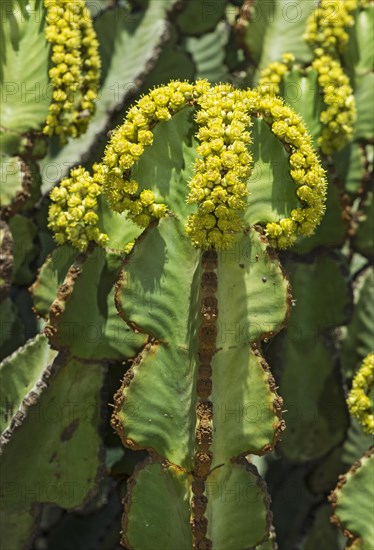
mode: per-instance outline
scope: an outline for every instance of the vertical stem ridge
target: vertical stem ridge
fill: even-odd
[[[195,550],[208,550],[212,548],[212,541],[206,537],[208,523],[205,513],[208,499],[205,495],[205,481],[210,471],[213,457],[210,448],[212,442],[213,426],[213,403],[209,400],[212,390],[212,371],[211,362],[216,349],[218,307],[215,295],[217,291],[217,276],[215,271],[218,264],[217,254],[214,249],[210,249],[202,254],[201,305],[200,304],[201,322],[199,333],[199,348],[198,352],[199,362],[197,386],[197,392],[198,398],[196,408],[196,450],[194,460],[194,479],[192,485],[192,521],[191,519]]]

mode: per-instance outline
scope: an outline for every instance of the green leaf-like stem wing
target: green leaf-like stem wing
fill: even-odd
[[[152,449],[175,464],[190,469],[194,452],[194,442],[197,370],[199,365],[196,351],[200,317],[200,285],[201,279],[200,252],[192,247],[180,223],[171,217],[160,221],[159,226],[150,228],[136,244],[125,265],[117,291],[117,303],[123,319],[131,326],[150,335],[156,340],[150,348],[146,349],[134,364],[117,395],[116,424],[126,445]],[[212,448],[216,463],[226,462],[235,456],[249,452],[261,453],[266,446],[272,445],[275,434],[280,427],[278,412],[279,404],[273,386],[272,379],[258,354],[250,349],[250,345],[266,335],[271,335],[281,328],[288,310],[287,283],[276,259],[270,259],[266,252],[266,245],[254,230],[249,235],[243,234],[232,249],[222,252],[218,258],[218,318],[217,349],[212,362],[213,391],[212,398],[217,414],[213,423],[216,430]]]
[[[102,463],[101,437],[100,432],[102,421],[102,387],[105,371],[102,365],[84,363],[77,360],[60,356],[55,361],[50,370],[46,385],[39,397],[34,394],[27,404],[26,416],[20,425],[14,425],[11,439],[5,442],[0,461],[1,472],[6,481],[0,504],[0,509],[6,531],[2,534],[5,540],[12,540],[12,534],[6,530],[14,528],[14,514],[26,514],[35,503],[52,503],[68,509],[80,507],[94,494]]]
[[[324,254],[317,261],[307,262],[291,259],[285,263],[285,268],[288,272],[295,299],[287,328],[272,344],[270,351],[272,357],[269,361],[279,374],[280,394],[284,400],[284,408],[288,410],[285,419],[288,428],[282,437],[281,450],[290,460],[310,460],[324,455],[344,438],[348,418],[344,393],[334,367],[334,361],[327,343],[332,338],[331,331],[346,321],[346,312],[351,300],[346,281],[347,267],[340,256]]]
[[[371,550],[374,545],[374,525],[372,521],[374,513],[374,447],[372,447],[362,458],[353,465],[346,475],[341,478],[336,488],[330,497],[330,501],[333,503],[334,511],[334,520],[344,529],[348,532],[350,539],[360,539],[359,550]]]
[[[15,131],[19,133],[40,129],[45,121],[51,99],[51,91],[49,84],[48,68],[50,47],[45,37],[45,15],[43,0],[12,0],[2,4],[1,42],[3,48],[0,70],[0,83],[2,102],[2,127],[6,130]]]
[[[318,4],[317,0],[306,2],[298,0],[291,3],[286,0],[277,1],[271,0],[265,3],[260,0],[256,0],[252,9],[248,11],[249,21],[243,36],[244,46],[250,57],[261,70],[271,62],[278,60],[282,53],[292,52],[295,56],[297,61],[304,63],[309,62],[312,57],[312,51],[303,39],[307,19]]]
[[[43,388],[42,376],[44,372],[52,363],[57,353],[50,349],[47,338],[43,335],[39,335],[20,348],[0,364],[0,404],[1,408],[0,423],[0,431],[2,432],[9,427],[12,418],[21,404],[25,396],[31,391],[35,391],[39,392],[39,388]]]
[[[124,541],[127,547],[142,550],[190,550],[192,546],[190,524],[190,505],[192,477],[171,464],[157,462],[153,463],[149,459],[140,465],[129,483],[123,520]],[[243,460],[239,463],[229,464],[214,470],[208,478],[206,494],[207,499],[208,536],[217,550],[236,550],[240,548],[251,548],[262,542],[267,536],[271,518],[265,484],[261,481],[255,468]],[[159,517],[161,501],[163,505],[163,521]]]
[[[169,549],[188,550],[192,549],[192,537],[189,523],[190,515],[191,476],[172,465],[162,464],[158,462],[152,464],[148,459],[137,468],[136,475],[130,479],[125,504],[125,513],[123,517],[123,530],[125,535],[124,540],[128,547],[141,550],[164,550]],[[164,520],[160,521],[160,506],[161,502],[163,507],[162,516]]]
[[[53,345],[57,349],[66,350],[78,357],[95,361],[104,359],[111,360],[120,360],[134,356],[144,344],[146,339],[143,335],[136,334],[118,318],[117,312],[114,301],[114,287],[121,261],[120,256],[109,254],[104,250],[96,247],[86,254],[80,255],[69,269],[63,282],[58,289],[57,296],[51,306],[49,320],[45,330]]]

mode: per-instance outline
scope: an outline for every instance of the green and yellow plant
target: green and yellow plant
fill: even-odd
[[[372,548],[374,540],[372,529],[373,361],[373,246],[371,220],[373,194],[368,184],[373,155],[370,113],[373,58],[368,48],[374,3],[349,0],[294,2],[299,16],[293,19],[286,0],[271,4],[268,13],[260,1],[207,3],[167,0],[121,3],[54,0],[12,0],[4,9],[2,27],[5,46],[0,71],[4,113],[1,131],[0,308],[1,444],[1,532],[9,550],[27,548],[118,550],[119,544],[137,550],[245,550],[264,550]]]

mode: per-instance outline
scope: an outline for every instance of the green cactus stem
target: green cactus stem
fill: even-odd
[[[373,449],[364,454],[373,442],[373,268],[372,194],[368,184],[373,165],[372,117],[374,4],[372,0],[223,1],[151,0],[14,0],[2,3],[0,89],[2,95],[0,225],[0,416],[1,470],[5,480],[0,500],[6,548],[115,548],[121,542],[130,550],[271,550],[291,548],[340,550],[345,533],[350,550],[373,550]],[[350,466],[331,497],[334,508],[333,524],[327,495]]]
[[[79,167],[52,192],[49,222],[59,243],[67,242],[89,254],[93,241],[106,246],[107,237],[96,238],[91,231],[99,231],[98,201],[107,197],[109,207],[143,228],[142,234],[125,248],[127,254],[115,292],[115,303],[125,326],[137,335],[137,343],[126,351],[135,359],[114,399],[116,403],[112,423],[127,448],[148,450],[151,458],[140,466],[130,482],[123,527],[123,541],[130,547],[147,548],[148,540],[158,540],[161,546],[203,549],[212,547],[224,550],[256,546],[267,539],[271,523],[267,492],[254,467],[244,458],[248,453],[263,454],[272,449],[284,427],[280,414],[281,404],[268,368],[258,349],[259,341],[276,333],[283,325],[289,309],[289,288],[276,260],[266,251],[269,244],[283,249],[294,243],[298,234],[311,235],[323,215],[326,190],[325,173],[312,146],[312,142],[301,118],[278,98],[263,97],[255,90],[238,90],[227,83],[212,87],[203,79],[194,84],[178,81],[156,88],[136,102],[110,137],[102,162],[93,166],[93,176]],[[250,209],[252,168],[263,158],[258,149],[269,141],[290,173],[290,182],[297,187],[289,196],[285,216],[263,210],[258,227],[251,227],[245,215]],[[87,350],[70,341],[63,324],[72,320],[74,289],[86,272],[79,257],[68,273],[51,308],[46,332],[55,347],[65,346],[86,357]],[[151,515],[159,497],[168,493],[175,495],[179,520],[155,522]],[[165,162],[163,176],[149,168]],[[239,420],[224,410],[239,406]],[[170,154],[171,143],[174,148],[177,135],[180,142],[174,158]],[[85,203],[93,187],[98,200]],[[247,492],[246,499],[234,497],[236,489]],[[255,505],[248,505],[255,493],[261,495]],[[174,174],[182,156],[178,179]],[[222,500],[222,490],[233,496]],[[251,126],[258,144],[252,144]],[[267,205],[268,198],[262,196],[260,203]],[[144,493],[144,483],[153,489]],[[210,494],[211,483],[218,491]],[[146,510],[139,516],[138,505]],[[242,518],[235,526],[232,518]]]
[[[349,471],[345,475],[340,477],[339,483],[329,498],[334,510],[334,514],[331,520],[341,527],[344,533],[349,539],[350,544],[348,548],[354,548],[358,550],[369,550],[373,548],[374,540],[374,528],[372,520],[374,511],[373,505],[374,501],[373,470],[374,464],[374,447],[371,447],[360,460],[356,461]],[[359,509],[360,513],[356,513]]]
[[[150,227],[142,240],[137,241],[125,264],[117,289],[116,301],[124,321],[136,331],[147,332],[150,342],[136,358],[115,398],[116,406],[112,421],[125,446],[135,449],[149,449],[152,458],[132,478],[123,522],[124,542],[131,547],[147,548],[148,541],[161,531],[169,547],[191,548],[191,535],[196,548],[233,548],[254,546],[265,539],[270,523],[266,491],[255,470],[242,457],[250,453],[263,454],[273,447],[283,428],[280,412],[281,404],[268,369],[256,346],[265,329],[268,336],[281,328],[288,307],[287,284],[275,260],[266,257],[266,241],[253,230],[237,240],[237,252],[208,250],[202,253],[193,247],[183,230],[183,225],[173,217],[167,216],[155,227]],[[151,515],[161,491],[176,495],[180,522],[184,516],[184,526],[176,530],[175,521],[166,517],[161,523],[153,520]],[[153,269],[157,277],[153,284],[146,280],[144,258],[159,259]],[[192,533],[181,542],[181,532]],[[149,511],[140,516],[138,506]],[[144,483],[155,488],[144,492]],[[234,522],[235,515],[243,519]]]

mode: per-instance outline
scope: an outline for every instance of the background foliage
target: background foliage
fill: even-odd
[[[89,0],[99,42],[102,70],[99,97],[87,133],[62,145],[57,138],[46,138],[41,132],[51,99],[48,83],[48,45],[44,37],[45,13],[41,0],[2,2],[2,36],[5,46],[1,60],[2,125],[1,129],[0,312],[1,429],[3,433],[1,529],[7,542],[6,549],[109,550],[120,549],[121,516],[127,481],[148,453],[125,448],[110,426],[113,397],[130,365],[127,360],[147,342],[145,333],[134,333],[122,320],[131,319],[133,307],[145,325],[149,308],[157,308],[157,294],[142,296],[136,284],[140,276],[152,287],[152,270],[157,268],[151,254],[162,254],[156,237],[143,240],[126,270],[135,283],[128,291],[116,284],[125,256],[122,248],[139,236],[141,230],[111,211],[102,200],[99,205],[102,228],[110,237],[106,249],[91,247],[82,255],[67,244],[57,248],[47,225],[50,189],[75,165],[92,166],[103,154],[109,131],[119,124],[130,105],[150,88],[173,79],[207,78],[211,83],[227,81],[239,87],[256,86],[261,69],[292,51],[299,66],[287,74],[280,92],[294,109],[301,113],[315,141],[321,133],[321,102],[314,70],[305,70],[312,63],[312,51],[303,40],[307,19],[318,3],[313,0],[243,1]],[[349,45],[341,60],[353,88],[358,109],[353,138],[342,150],[325,159],[329,183],[326,215],[314,236],[302,240],[278,257],[292,288],[292,307],[286,328],[261,346],[279,388],[287,428],[273,451],[263,457],[249,457],[267,483],[276,536],[257,548],[286,550],[343,549],[348,542],[339,528],[329,520],[332,512],[327,496],[337,485],[339,476],[350,470],[336,495],[336,513],[352,533],[370,541],[371,534],[365,532],[373,516],[369,475],[367,479],[350,467],[373,445],[373,437],[364,433],[356,420],[349,415],[345,398],[363,358],[373,350],[374,294],[373,263],[373,192],[369,184],[373,163],[372,113],[373,109],[373,3],[354,11],[355,24],[349,31]],[[164,131],[155,154],[171,184],[175,184],[174,170],[182,158],[188,180],[195,153],[181,117],[171,129]],[[263,177],[282,166],[282,157],[269,164],[264,148],[255,159]],[[139,506],[155,506],[164,495],[153,493],[146,479]],[[137,176],[151,182],[157,178],[152,160],[137,167]],[[175,261],[194,262],[188,250],[180,249]],[[178,227],[164,229],[166,221],[158,229],[179,241]],[[279,264],[274,261],[280,273],[269,270],[267,277],[282,286]],[[164,311],[163,325],[178,339],[177,327],[167,327],[169,311]],[[183,297],[177,292],[170,302],[183,309]],[[247,283],[257,298],[264,286]],[[138,414],[136,389],[132,413]],[[351,515],[365,517],[357,526]],[[183,210],[182,202],[177,196],[174,203]]]

